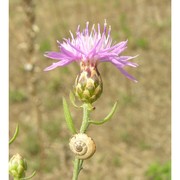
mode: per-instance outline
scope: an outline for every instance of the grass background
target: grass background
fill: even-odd
[[[126,78],[112,65],[108,63],[99,64],[99,68],[104,84],[104,92],[100,99],[95,103],[96,109],[92,116],[96,119],[104,117],[118,98],[119,105],[116,113],[111,121],[101,126],[91,126],[87,132],[95,140],[97,147],[95,155],[84,163],[84,168],[80,175],[80,179],[95,180],[99,180],[103,179],[108,180],[114,179],[131,180],[170,180],[170,165],[171,151],[170,147],[171,131],[171,107],[170,103],[171,97],[171,53],[170,34],[171,18],[170,14],[171,6],[170,1],[166,0],[153,0],[149,1],[143,0],[131,0],[127,1],[113,0],[68,0],[34,1],[35,31],[35,37],[33,43],[34,49],[32,53],[28,53],[29,26],[27,23],[28,19],[26,13],[28,9],[21,0],[12,0],[9,5],[9,16],[10,20],[9,29],[10,44],[9,51],[10,64],[9,71],[10,89],[9,93],[10,107],[10,138],[12,135],[18,122],[20,129],[18,138],[10,147],[10,156],[18,152],[26,158],[28,162],[28,168],[27,175],[31,173],[33,170],[37,170],[37,174],[33,179],[37,180],[41,179],[48,180],[71,179],[72,173],[72,166],[73,156],[70,151],[68,145],[68,141],[71,134],[68,132],[63,115],[62,102],[62,96],[68,98],[69,92],[72,88],[79,69],[78,65],[75,63],[63,68],[58,68],[49,72],[42,71],[54,61],[48,59],[43,56],[44,52],[49,50],[54,51],[58,51],[56,40],[61,40],[65,37],[69,37],[69,29],[74,33],[79,23],[84,28],[86,21],[90,21],[90,25],[98,23],[103,24],[105,18],[112,28],[112,38],[117,42],[128,39],[128,49],[122,54],[127,55],[140,55],[134,61],[141,65],[137,68],[128,68],[127,71],[138,79],[138,83],[133,83]],[[82,116],[82,112],[71,106],[70,107],[77,126],[79,126]],[[34,61],[35,67],[34,73],[24,71],[24,68],[30,61]]]

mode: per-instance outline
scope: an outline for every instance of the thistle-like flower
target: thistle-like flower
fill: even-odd
[[[80,31],[80,27],[79,25],[76,32],[76,36],[75,38],[71,32],[70,31],[71,37],[71,39],[64,39],[64,42],[60,43],[62,42],[57,41],[58,44],[60,49],[60,52],[47,52],[46,51],[45,56],[49,58],[58,60],[58,62],[54,63],[50,66],[45,69],[45,71],[48,71],[60,66],[65,66],[75,61],[80,63],[83,62],[83,64],[91,64],[92,66],[96,66],[101,62],[110,62],[116,66],[126,77],[136,82],[136,79],[127,73],[123,68],[126,66],[136,67],[139,65],[137,64],[128,60],[130,60],[136,57],[137,56],[120,56],[120,55],[127,47],[127,41],[123,41],[119,43],[115,44],[112,44],[111,32],[111,28],[109,25],[109,29],[107,33],[107,25],[106,20],[104,24],[104,29],[102,33],[101,34],[100,28],[100,24],[98,24],[98,28],[96,32],[95,25],[92,26],[91,32],[89,32],[89,22],[86,23],[86,27],[81,33]]]
[[[137,67],[139,65],[129,61],[137,56],[123,56],[119,55],[127,48],[127,41],[123,41],[116,44],[112,42],[111,33],[111,29],[110,25],[107,31],[107,24],[105,20],[103,32],[101,33],[100,25],[99,23],[96,31],[94,24],[89,32],[89,22],[86,23],[86,27],[81,33],[79,25],[76,32],[76,37],[70,32],[71,38],[67,39],[64,38],[64,40],[62,43],[58,41],[57,42],[60,48],[60,52],[46,52],[45,56],[52,59],[58,60],[59,61],[54,63],[45,69],[46,72],[60,66],[65,66],[75,61],[79,63],[81,70],[81,74],[76,78],[75,87],[75,94],[84,102],[93,102],[101,95],[102,91],[102,81],[99,73],[97,69],[97,65],[102,62],[109,62],[116,66],[121,72],[123,74],[128,78],[136,82],[138,81],[134,77],[127,73],[124,69],[125,66]]]

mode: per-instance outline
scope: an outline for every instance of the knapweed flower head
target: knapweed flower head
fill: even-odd
[[[89,22],[86,23],[86,27],[80,32],[80,25],[78,26],[75,37],[72,32],[70,32],[71,38],[67,39],[64,38],[64,40],[62,43],[58,41],[56,42],[58,43],[60,52],[45,52],[45,56],[52,59],[59,60],[50,66],[45,69],[46,72],[60,66],[65,66],[75,61],[80,64],[81,69],[85,69],[87,67],[94,67],[96,68],[99,63],[104,62],[109,62],[113,64],[117,68],[128,78],[136,82],[137,82],[135,78],[126,72],[123,68],[127,66],[136,67],[139,65],[133,62],[129,61],[137,56],[121,56],[121,54],[127,47],[128,40],[117,43],[118,44],[113,43],[111,35],[111,27],[107,28],[107,24],[105,20],[103,32],[101,32],[100,24],[97,25],[97,29],[95,29],[95,25],[93,25],[91,31],[89,29]]]
[[[103,83],[100,74],[97,69],[96,66],[91,65],[87,64],[88,65],[81,65],[81,71],[77,77],[75,83],[74,88],[74,92],[77,97],[83,102],[88,103],[92,103],[96,101],[100,96],[102,94],[103,88]]]
[[[18,154],[16,154],[10,159],[9,164],[9,172],[14,178],[15,180],[15,178],[19,179],[25,177],[25,172],[27,169],[27,165],[26,161],[23,157]]]

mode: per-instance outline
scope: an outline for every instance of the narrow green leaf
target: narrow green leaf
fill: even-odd
[[[103,124],[111,119],[113,115],[114,114],[117,107],[117,103],[116,101],[110,112],[103,120],[99,121],[93,121],[91,120],[88,122],[96,125],[100,125]]]
[[[22,180],[26,180],[30,179],[35,176],[36,172],[35,170],[30,176],[22,178],[19,179]]]
[[[13,136],[9,142],[9,145],[13,143],[17,136],[19,132],[19,125],[17,124],[15,132]]]
[[[75,97],[73,93],[73,92],[70,91],[69,97],[72,104],[77,108],[78,108],[80,107],[76,105],[75,101]]]
[[[76,132],[73,122],[71,114],[67,103],[64,97],[63,100],[63,106],[65,119],[68,127],[70,131],[74,134],[76,133]]]

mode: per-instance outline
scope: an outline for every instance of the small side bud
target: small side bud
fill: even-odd
[[[84,62],[82,62],[81,65],[81,72],[77,77],[75,83],[74,90],[75,94],[82,102],[91,103],[95,102],[100,96],[102,93],[103,89],[103,85],[101,77],[97,69],[97,67],[91,64],[84,64]]]
[[[15,155],[10,159],[9,164],[9,174],[13,176],[15,178],[21,178],[25,177],[25,172],[27,169],[27,164],[25,159],[18,154]]]

